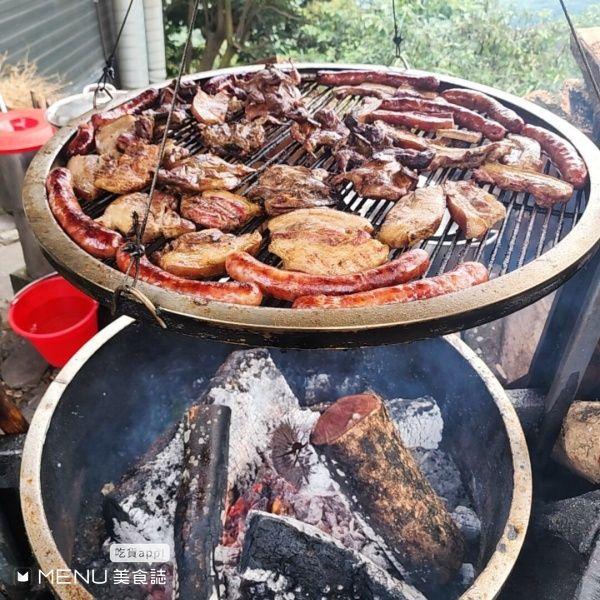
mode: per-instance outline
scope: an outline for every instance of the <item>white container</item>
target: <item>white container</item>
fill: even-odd
[[[161,82],[166,79],[166,67],[165,44],[162,0],[143,0],[145,24],[149,78],[150,84]]]
[[[132,7],[124,27],[117,49],[118,72],[121,85],[124,89],[134,89],[147,87],[149,83],[148,62],[143,0],[133,0]],[[115,31],[118,31],[125,18],[129,4],[129,0],[114,0],[113,4],[114,12]]]

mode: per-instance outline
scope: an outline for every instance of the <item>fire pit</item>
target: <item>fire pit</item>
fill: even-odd
[[[28,535],[42,571],[99,565],[90,554],[91,539],[100,545],[106,536],[102,511],[106,504],[101,492],[108,482],[118,482],[179,419],[190,403],[208,394],[218,398],[219,376],[213,380],[219,366],[246,351],[237,351],[231,359],[232,346],[166,332],[121,318],[100,333],[69,363],[49,389],[34,417],[24,452],[21,483],[21,497]],[[460,597],[467,599],[492,599],[497,595],[516,560],[525,535],[531,502],[531,476],[526,444],[517,416],[498,382],[473,352],[453,336],[398,346],[340,351],[323,350],[313,351],[270,350],[250,350],[272,363],[306,415],[341,396],[371,390],[383,397],[407,447],[411,448],[428,480],[455,515],[472,509],[481,523],[479,538],[465,562],[472,564],[474,579]],[[61,585],[54,580],[54,588],[59,598],[92,598],[93,584]],[[432,435],[422,436],[427,419],[434,425]],[[283,526],[281,521],[261,522],[266,529]],[[454,469],[460,475],[452,485],[447,476]],[[251,534],[258,540],[262,531],[257,525]],[[455,490],[461,489],[464,498],[452,498]],[[457,597],[461,591],[443,597]],[[350,551],[342,545],[338,552]]]

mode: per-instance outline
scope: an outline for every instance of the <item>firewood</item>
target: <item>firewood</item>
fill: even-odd
[[[213,553],[221,535],[222,513],[227,484],[227,470],[229,439],[230,408],[217,405],[194,405],[187,412],[184,419],[183,439],[184,443],[183,470],[176,505],[174,527],[175,553],[177,568],[177,581],[178,597],[184,599],[193,598],[200,600],[212,598],[216,584],[214,580]]]
[[[17,434],[26,433],[28,430],[29,424],[18,407],[9,399],[4,389],[0,385],[0,429],[6,434]]]
[[[424,596],[410,585],[394,578],[370,560],[359,553],[346,547],[334,538],[315,527],[290,518],[253,510],[250,514],[239,566],[244,582],[241,590],[243,599],[257,597],[264,598],[269,586],[269,577],[261,577],[257,583],[244,574],[268,572],[276,582],[277,597],[287,597],[286,591],[292,598],[326,598],[330,600],[425,600]]]
[[[322,414],[312,431],[311,442],[323,454],[340,486],[363,514],[376,533],[381,536],[404,569],[409,581],[424,591],[435,585],[447,583],[463,562],[464,544],[459,532],[443,503],[420,470],[409,450],[405,448],[381,398],[372,392],[340,398]]]

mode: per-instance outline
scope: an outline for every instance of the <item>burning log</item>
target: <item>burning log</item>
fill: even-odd
[[[249,516],[249,523],[240,560],[240,568],[244,580],[241,591],[242,598],[267,597],[268,583],[263,575],[253,582],[253,575],[258,574],[264,575],[265,571],[272,573],[280,597],[286,597],[285,592],[293,593],[293,598],[326,598],[330,600],[358,599],[363,600],[424,600],[422,594],[406,583],[396,579],[359,553],[349,549],[333,538],[315,527],[290,518],[257,511],[253,511]]]
[[[213,405],[193,405],[184,416],[183,437],[184,443],[183,468],[175,512],[174,526],[175,554],[177,569],[178,597],[183,598],[209,599],[215,589],[213,561],[213,552],[219,541],[221,530],[223,505],[227,482],[227,467],[229,443],[229,427],[231,411],[228,407]]]
[[[365,515],[375,532],[382,536],[407,572],[410,581],[420,587],[446,583],[462,564],[464,546],[458,530],[446,508],[418,467],[410,451],[405,448],[381,398],[371,392],[339,399],[322,414],[311,433],[311,441],[324,455],[331,468],[332,474]]]

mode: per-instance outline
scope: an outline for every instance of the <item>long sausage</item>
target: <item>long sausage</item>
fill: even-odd
[[[334,86],[349,85],[355,86],[364,83],[372,83],[399,87],[408,85],[423,90],[434,91],[438,89],[440,82],[438,78],[433,75],[424,72],[413,70],[396,71],[378,70],[339,70],[325,71],[317,72],[317,82],[321,84]]]
[[[362,116],[363,122],[373,122],[379,120],[394,125],[398,125],[420,129],[424,131],[435,131],[439,129],[451,129],[455,128],[455,123],[452,115],[449,111],[432,114],[404,111],[406,112],[399,112],[387,110],[375,110]]]
[[[343,296],[308,295],[297,299],[293,304],[293,308],[347,308],[366,307],[409,302],[417,300],[421,300],[454,292],[480,284],[488,280],[488,274],[484,265],[474,262],[466,262],[461,264],[452,271],[433,277],[390,287],[385,287],[365,292]]]
[[[82,155],[89,154],[93,149],[95,145],[95,130],[91,121],[80,124],[74,137],[69,144],[67,148],[67,155],[70,157],[76,155]]]
[[[487,95],[481,92],[460,88],[454,88],[443,91],[442,95],[446,100],[465,107],[471,109],[486,113],[490,117],[502,125],[512,133],[520,133],[525,123],[523,119],[514,111],[510,109],[494,98]]]
[[[266,294],[284,300],[292,301],[299,297],[318,294],[332,295],[353,293],[396,284],[408,281],[422,275],[428,267],[429,259],[426,251],[416,249],[405,253],[395,260],[375,268],[354,274],[325,276],[283,270],[264,264],[245,252],[230,254],[226,260],[226,270],[231,277],[237,280],[256,284]]]
[[[562,178],[578,189],[584,186],[587,180],[588,172],[585,164],[575,148],[568,141],[556,134],[546,129],[528,124],[522,130],[522,134],[537,141],[553,162],[561,173]]]
[[[114,108],[108,111],[92,115],[91,121],[95,130],[102,126],[115,120],[125,115],[132,114],[138,114],[143,110],[150,107],[159,100],[159,91],[154,88],[149,88],[133,98]]]
[[[459,105],[442,100],[423,99],[407,97],[396,97],[382,100],[379,108],[383,110],[402,111],[413,111],[437,114],[450,112],[453,116],[454,120],[459,126],[475,131],[483,133],[487,138],[493,141],[498,141],[504,138],[506,134],[506,128],[499,123],[484,117],[478,113]]]
[[[101,225],[88,216],[84,214],[78,201],[73,189],[72,175],[68,169],[60,167],[52,170],[49,174],[46,181],[46,187],[48,195],[48,201],[52,212],[66,233],[81,247],[94,256],[101,258],[109,258],[114,257],[119,246],[124,242],[120,234]]]
[[[191,280],[176,276],[152,264],[146,256],[140,256],[138,275],[141,280],[164,289],[191,296],[200,301],[214,301],[252,306],[258,306],[262,301],[262,293],[256,285],[249,283],[204,281]],[[122,245],[117,252],[116,259],[118,268],[123,272],[127,272],[133,259],[126,245]]]

